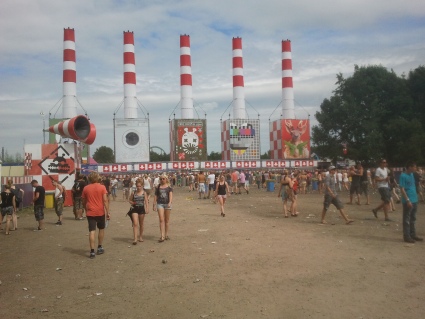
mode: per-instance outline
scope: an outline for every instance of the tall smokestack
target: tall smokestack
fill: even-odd
[[[127,119],[137,118],[137,109],[136,86],[135,57],[134,48],[134,33],[129,31],[124,32],[124,53],[123,53],[124,71],[124,118]]]
[[[295,119],[294,102],[293,82],[292,75],[292,65],[291,48],[291,44],[290,40],[282,41],[282,117],[285,119]]]
[[[232,46],[233,56],[232,60],[233,74],[233,118],[238,119],[242,119],[246,118],[245,105],[244,85],[243,68],[242,43],[242,39],[238,37],[232,39]]]
[[[67,119],[77,116],[76,97],[76,61],[75,40],[75,36],[74,29],[68,28],[64,30],[63,58],[63,104],[62,117]]]
[[[190,35],[180,35],[180,67],[181,99],[181,119],[192,119],[194,116],[193,107],[192,84],[191,64],[190,45]]]

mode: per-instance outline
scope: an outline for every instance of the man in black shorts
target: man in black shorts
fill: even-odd
[[[33,201],[34,207],[34,212],[35,218],[38,223],[38,227],[37,230],[40,231],[43,229],[44,221],[44,216],[45,194],[45,189],[43,186],[39,185],[37,180],[32,180],[30,185],[35,188],[34,193]]]
[[[97,254],[99,255],[104,253],[104,249],[102,245],[104,236],[104,231],[106,226],[105,213],[108,221],[110,218],[108,195],[108,193],[104,185],[100,184],[100,176],[96,171],[89,174],[90,184],[84,187],[82,195],[83,205],[85,209],[88,222],[89,230],[90,254],[91,259],[95,258],[95,243],[96,227],[99,228]]]

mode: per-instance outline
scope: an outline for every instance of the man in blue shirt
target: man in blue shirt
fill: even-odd
[[[416,220],[416,215],[418,202],[418,198],[416,190],[414,175],[413,173],[416,171],[416,164],[413,162],[408,162],[406,166],[406,171],[402,173],[400,177],[399,184],[401,191],[402,196],[403,212],[403,231],[404,241],[410,243],[414,243],[417,241],[423,241],[423,239],[416,236],[415,224]]]

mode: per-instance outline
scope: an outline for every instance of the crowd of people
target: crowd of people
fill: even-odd
[[[370,212],[378,219],[378,212],[383,210],[385,222],[391,222],[389,211],[395,209],[394,202],[403,204],[403,231],[404,241],[411,243],[423,240],[416,233],[415,225],[418,203],[424,200],[423,193],[424,185],[423,170],[417,170],[415,163],[409,162],[400,177],[398,182],[393,170],[388,169],[386,160],[381,160],[377,168],[365,168],[360,162],[349,168],[337,169],[334,165],[322,170],[284,170],[280,172],[242,170],[207,171],[143,174],[127,175],[120,179],[116,176],[100,175],[96,172],[92,172],[87,176],[78,173],[71,191],[73,200],[73,213],[76,220],[88,219],[90,258],[104,253],[103,242],[105,230],[111,217],[110,202],[118,200],[117,190],[122,187],[122,201],[128,202],[130,206],[127,213],[132,223],[133,246],[143,242],[144,218],[151,210],[157,212],[159,220],[160,243],[169,240],[169,225],[173,199],[173,188],[178,187],[197,194],[196,199],[210,199],[219,206],[220,217],[226,217],[225,205],[229,195],[249,195],[252,186],[257,192],[268,190],[268,183],[276,185],[278,197],[282,199],[283,214],[285,218],[298,216],[297,203],[299,196],[315,192],[324,195],[323,208],[321,214],[321,223],[326,224],[326,213],[330,205],[334,205],[348,225],[354,222],[344,211],[344,205],[339,194],[346,193],[348,200],[347,205],[370,205],[370,192],[379,192],[382,202]],[[2,217],[0,226],[6,216],[5,234],[9,235],[11,230],[17,230],[17,221],[16,214],[23,196],[23,190],[17,188],[10,182],[5,186],[1,196]],[[33,203],[35,219],[38,223],[36,231],[44,230],[45,189],[34,179],[31,183],[34,189]],[[58,219],[56,226],[62,226],[63,205],[67,190],[60,182],[52,180],[52,184],[55,188],[54,205]],[[97,248],[96,252],[96,229],[97,231]]]

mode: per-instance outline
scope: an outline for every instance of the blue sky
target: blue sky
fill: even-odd
[[[323,100],[330,97],[335,88],[336,74],[343,73],[345,77],[351,76],[355,65],[383,65],[400,75],[425,64],[425,2],[421,0],[400,1],[396,0],[295,1],[277,0],[207,0],[105,1],[75,0],[64,1],[44,0],[2,0],[0,6],[0,144],[11,154],[22,151],[24,143],[41,143],[43,139],[41,111],[47,114],[62,97],[63,28],[75,28],[77,64],[77,98],[97,127],[98,137],[92,149],[104,145],[113,147],[113,114],[123,99],[122,31],[134,31],[138,98],[150,113],[151,144],[169,151],[168,130],[168,119],[180,99],[179,34],[188,34],[191,38],[191,47],[194,103],[200,114],[207,113],[208,151],[220,151],[219,119],[232,101],[232,37],[242,37],[243,44],[246,108],[251,117],[257,117],[256,110],[260,113],[262,152],[268,151],[268,120],[281,99],[281,40],[291,39],[292,51],[296,116],[302,118],[309,117],[315,123],[314,115]],[[279,118],[280,105],[271,118]]]

